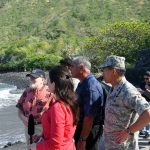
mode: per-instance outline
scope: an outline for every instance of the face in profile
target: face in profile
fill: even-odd
[[[145,75],[144,78],[144,82],[146,83],[150,83],[150,76]]]
[[[103,69],[103,78],[106,83],[111,83],[113,76],[113,69],[111,69],[107,67]]]
[[[32,76],[30,76],[31,84],[30,83],[30,88],[35,89],[39,88],[44,85],[44,79],[40,77],[36,78]]]
[[[72,76],[72,77],[77,78],[78,78],[80,77],[80,73],[81,75],[83,71],[83,67],[81,65],[77,66],[76,65],[72,65],[70,68],[70,69]]]

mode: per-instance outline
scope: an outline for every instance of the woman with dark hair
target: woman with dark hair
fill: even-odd
[[[76,126],[78,119],[78,106],[76,102],[76,98],[75,96],[73,83],[71,78],[68,72],[65,68],[60,66],[55,67],[49,71],[49,88],[52,93],[54,93],[56,101],[55,101],[43,115],[42,118],[43,136],[43,140],[35,144],[30,145],[31,150],[75,150],[75,147],[73,137],[75,132]]]

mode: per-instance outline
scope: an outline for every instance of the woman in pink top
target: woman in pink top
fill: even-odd
[[[58,66],[49,71],[49,76],[50,80],[49,85],[50,91],[55,94],[55,98],[56,100],[43,115],[42,118],[43,136],[43,140],[35,144],[30,145],[31,150],[75,150],[75,146],[73,137],[75,132],[77,122],[78,118],[78,106],[75,100],[75,96],[73,83],[71,77],[70,77],[68,72],[62,67]]]

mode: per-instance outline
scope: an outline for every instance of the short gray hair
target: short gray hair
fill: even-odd
[[[80,66],[78,65],[82,64],[90,70],[91,68],[91,64],[88,58],[84,56],[76,56],[78,57],[74,57],[72,61],[72,63],[76,65],[76,66]]]

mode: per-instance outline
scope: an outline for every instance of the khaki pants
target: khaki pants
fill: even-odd
[[[28,134],[28,129],[29,128],[25,127],[25,134],[27,146],[27,150],[31,150],[29,148],[30,140],[30,136]],[[42,133],[42,127],[40,123],[39,125],[35,125],[35,133],[33,134],[37,135],[41,135]]]

